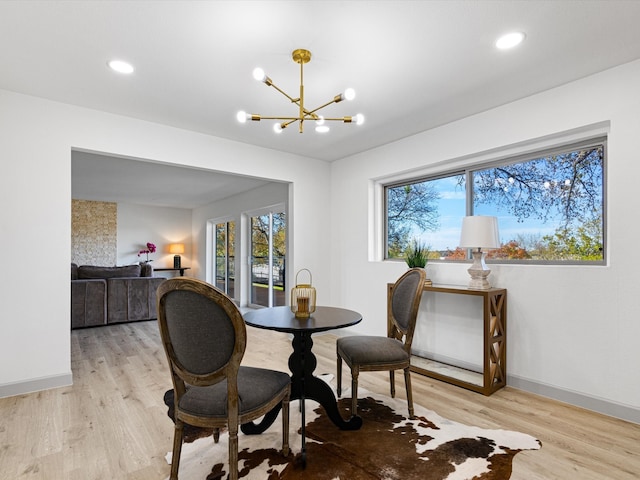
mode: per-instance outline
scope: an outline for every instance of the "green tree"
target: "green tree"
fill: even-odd
[[[511,213],[520,221],[533,216],[545,222],[560,215],[564,227],[587,222],[602,214],[602,197],[604,148],[602,144],[590,148],[572,151],[550,156],[475,172],[473,176],[474,198],[474,205],[488,204]]]
[[[224,257],[228,254],[230,257],[234,257],[235,243],[235,222],[229,222],[227,223],[221,223],[216,225],[216,256],[219,258]],[[228,251],[224,249],[228,247]],[[228,243],[227,240],[227,235],[228,237]]]
[[[603,248],[602,223],[601,218],[597,217],[574,229],[566,227],[558,228],[553,235],[548,235],[543,237],[538,255],[542,259],[585,260],[601,260],[603,255]]]
[[[252,218],[252,232],[253,254],[256,257],[267,257],[269,254],[269,215],[261,215]],[[273,254],[277,257],[284,257],[286,253],[286,227],[285,214],[281,212],[272,214],[273,228]]]
[[[409,244],[412,231],[415,226],[423,230],[436,230],[439,226],[437,204],[438,194],[429,182],[420,182],[411,184],[387,188],[387,230],[388,258],[402,258]]]

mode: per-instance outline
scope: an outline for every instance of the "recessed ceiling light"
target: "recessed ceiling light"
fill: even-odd
[[[120,60],[112,60],[108,62],[108,66],[113,70],[119,73],[125,74],[129,74],[133,73],[134,69],[132,65],[127,62]]]
[[[513,32],[504,35],[499,38],[495,44],[498,49],[509,49],[514,47],[518,45],[523,41],[525,37],[524,33],[520,32]]]

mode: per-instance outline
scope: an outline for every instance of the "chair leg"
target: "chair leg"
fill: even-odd
[[[407,399],[408,406],[409,418],[414,418],[414,410],[413,405],[412,392],[410,372],[410,366],[404,369],[405,382]]]
[[[389,372],[390,380],[390,393],[392,398],[396,397],[395,396],[395,372],[394,370],[390,370]]]
[[[290,399],[289,394],[282,400],[282,408],[281,412],[282,418],[283,437],[282,442],[283,442],[282,453],[285,457],[289,455],[289,407]]]
[[[228,426],[229,428],[229,480],[238,480],[238,426],[237,422],[229,422]]]
[[[180,460],[182,444],[183,440],[183,430],[184,424],[181,420],[175,419],[174,436],[174,440],[172,458],[171,465],[170,480],[178,480],[178,472]]]
[[[358,383],[359,369],[356,365],[351,368],[352,384],[352,390],[351,394],[352,396],[351,415],[353,416],[357,415],[357,406],[358,396],[357,398]]]
[[[338,353],[337,358],[337,396],[340,397],[342,392],[342,359],[340,355]]]

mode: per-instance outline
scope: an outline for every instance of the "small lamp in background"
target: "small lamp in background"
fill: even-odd
[[[459,247],[472,249],[473,263],[471,267],[467,270],[471,277],[469,288],[486,290],[492,287],[486,279],[491,272],[484,260],[486,253],[481,249],[494,249],[500,247],[499,235],[497,217],[491,216],[468,216],[463,218],[460,243]]]
[[[169,253],[175,254],[174,257],[174,268],[178,268],[177,269],[181,268],[181,259],[180,254],[183,254],[185,250],[184,248],[184,244],[179,243],[177,244],[170,244],[169,249]]]

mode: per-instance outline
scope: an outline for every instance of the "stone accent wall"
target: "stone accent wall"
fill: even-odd
[[[115,266],[117,259],[117,204],[112,202],[103,202],[72,199],[71,252],[71,262],[81,265]]]

